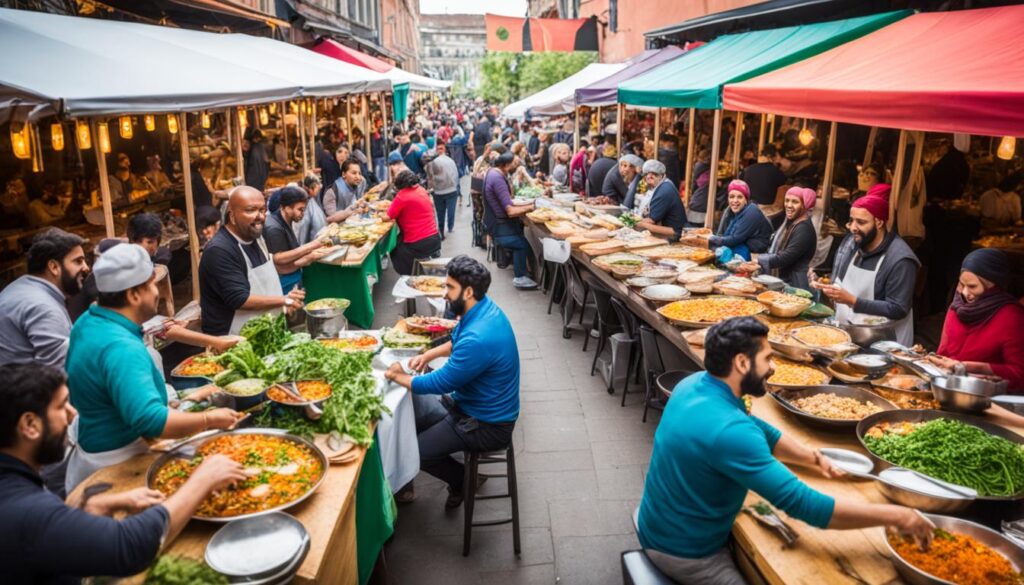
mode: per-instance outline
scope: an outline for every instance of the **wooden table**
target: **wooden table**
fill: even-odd
[[[357,564],[355,491],[367,450],[359,447],[360,455],[357,460],[346,465],[331,465],[323,482],[315,493],[304,502],[287,510],[303,524],[310,535],[311,547],[293,582],[297,584],[332,584],[355,585],[360,581]],[[145,486],[145,477],[151,463],[159,456],[155,453],[135,457],[121,464],[103,469],[95,473],[76,488],[71,497],[78,495],[89,485],[104,482],[112,484],[111,492],[118,492]],[[223,524],[191,520],[176,539],[165,544],[160,554],[169,554],[199,560],[203,559],[207,542]],[[142,583],[145,574],[133,577],[125,583]]]

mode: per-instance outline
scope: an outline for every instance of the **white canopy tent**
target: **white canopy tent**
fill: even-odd
[[[409,83],[410,90],[417,91],[435,92],[447,89],[452,85],[452,81],[447,81],[435,79],[409,72],[397,67],[382,74],[391,80],[394,84]]]
[[[501,114],[507,117],[516,118],[566,115],[574,111],[575,105],[575,91],[616,73],[625,67],[625,64],[590,64],[575,74],[543,90],[505,107]]]

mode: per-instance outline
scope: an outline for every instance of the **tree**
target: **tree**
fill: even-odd
[[[598,56],[597,52],[576,52],[572,53],[552,52],[530,53],[488,52],[481,65],[482,79],[480,94],[486,101],[508,103],[541,90],[574,74],[589,64],[597,61]]]

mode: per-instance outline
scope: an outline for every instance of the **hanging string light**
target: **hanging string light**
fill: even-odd
[[[1004,136],[1001,140],[997,150],[997,158],[1004,160],[1012,160],[1015,153],[1016,137]]]
[[[111,146],[108,123],[104,121],[98,123],[98,135],[97,140],[98,140],[100,149],[102,153],[111,153]]]
[[[238,108],[238,117],[239,127],[243,129],[248,126],[248,122],[247,111],[243,108]]]
[[[277,102],[273,102],[269,104],[269,113],[272,115],[276,115],[277,107]]]
[[[121,116],[119,119],[119,133],[122,139],[130,140],[133,136],[133,128],[131,116]]]
[[[293,101],[294,102],[289,102],[289,104],[292,114],[296,114],[296,116],[299,112],[299,107],[298,103]]]
[[[798,136],[799,142],[804,146],[809,146],[814,139],[814,135],[813,134],[808,127],[806,119],[805,118],[803,127]]]
[[[269,114],[267,108],[260,108],[259,113],[259,119],[261,126],[265,126],[269,125]]]
[[[30,127],[28,123],[22,123],[12,122],[10,125],[10,134],[13,154],[19,159],[30,159],[32,150],[31,145]]]
[[[208,130],[211,126],[211,115],[207,112],[201,112],[201,127]]]
[[[78,146],[81,150],[86,150],[92,148],[91,136],[88,121],[76,120],[76,131],[75,133]]]
[[[65,144],[63,127],[61,123],[57,122],[51,124],[51,146],[54,151],[63,151]]]
[[[179,129],[177,116],[174,114],[167,114],[167,124],[169,133],[173,134],[177,133]]]
[[[144,115],[144,121],[145,129],[150,132],[155,131],[155,116],[151,115]]]

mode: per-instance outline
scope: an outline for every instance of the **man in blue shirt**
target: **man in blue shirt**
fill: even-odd
[[[85,576],[129,576],[145,570],[157,555],[164,540],[176,536],[209,493],[245,478],[243,466],[220,454],[206,459],[177,492],[167,498],[161,492],[143,487],[111,494],[84,495],[69,505],[44,488],[39,473],[40,467],[57,462],[63,457],[68,427],[76,411],[71,407],[64,374],[57,368],[33,364],[9,364],[0,366],[0,527],[0,566],[4,567],[4,582],[12,583],[78,584]],[[132,514],[119,521],[109,517],[122,512]]]
[[[446,508],[451,509],[461,505],[464,465],[450,456],[461,451],[492,451],[506,448],[510,442],[519,411],[519,388],[520,366],[516,340],[508,317],[486,294],[491,281],[489,270],[476,260],[464,255],[452,259],[448,266],[446,297],[451,310],[459,319],[449,341],[410,360],[409,368],[421,372],[429,362],[439,357],[451,356],[444,366],[428,374],[413,377],[404,372],[400,364],[393,364],[385,374],[387,379],[412,390],[413,394],[422,469],[447,483],[449,492]]]
[[[790,515],[819,528],[852,529],[884,525],[914,536],[924,547],[929,543],[934,526],[917,511],[900,506],[839,501],[814,490],[798,479],[782,462],[818,469],[827,478],[843,475],[817,450],[812,450],[787,437],[767,423],[747,413],[742,396],[764,396],[765,382],[774,371],[769,359],[772,351],[767,341],[768,328],[752,317],[730,319],[709,329],[705,343],[705,371],[691,375],[676,386],[655,435],[652,455],[638,517],[638,537],[651,561],[679,584],[736,585],[745,583],[725,547],[735,519],[750,489]]]
[[[661,161],[651,159],[643,163],[642,171],[649,195],[649,199],[645,207],[641,209],[641,215],[645,218],[636,225],[637,229],[647,230],[656,235],[665,236],[674,240],[678,240],[686,223],[686,214],[678,190],[671,180],[666,177],[666,167]]]

